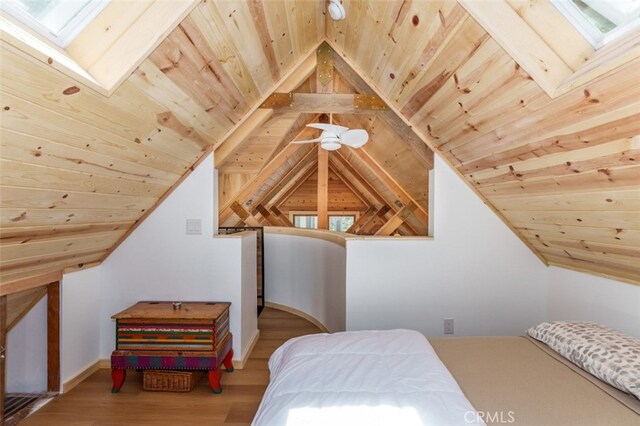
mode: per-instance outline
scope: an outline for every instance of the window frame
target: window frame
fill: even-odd
[[[601,48],[614,40],[635,29],[640,28],[640,18],[635,18],[619,26],[605,34],[601,33],[598,29],[594,27],[579,9],[569,0],[551,0],[551,2],[561,13],[587,40],[596,50]]]
[[[295,228],[302,229],[319,229],[317,228],[300,228],[295,226],[295,216],[313,216],[317,217],[317,211],[289,211],[289,221],[293,224]],[[357,211],[328,211],[328,217],[335,217],[352,216],[354,219],[354,223],[357,221],[361,213]]]
[[[293,224],[295,228],[302,229],[318,229],[317,226],[317,212],[314,214],[310,214],[314,212],[295,212],[297,213],[292,213],[291,219],[291,223]],[[307,228],[299,227],[295,225],[296,219],[296,217],[315,217],[316,219],[316,227],[314,228]]]
[[[19,7],[12,1],[3,0],[0,3],[0,9],[5,13],[13,17],[31,30],[44,37],[59,47],[63,49],[67,48],[71,43],[97,16],[112,0],[89,0],[89,3],[81,9],[79,13],[64,26],[58,35],[55,34],[34,17]]]

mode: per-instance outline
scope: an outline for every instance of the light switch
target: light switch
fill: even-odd
[[[201,220],[199,219],[187,219],[186,222],[186,234],[189,235],[201,235],[202,233],[201,224]]]

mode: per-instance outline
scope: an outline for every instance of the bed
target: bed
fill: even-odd
[[[543,343],[529,337],[497,337],[433,338],[428,341],[418,332],[406,330],[321,334],[292,339],[276,350],[270,360],[271,381],[253,422],[255,426],[270,425],[444,425],[493,424],[544,425],[640,425],[640,400],[630,394],[617,390],[575,366]]]
[[[254,426],[377,425],[456,425],[483,424],[476,412],[426,339],[419,332],[408,330],[367,331],[312,335],[291,339],[275,351],[269,361],[271,380],[253,422]]]

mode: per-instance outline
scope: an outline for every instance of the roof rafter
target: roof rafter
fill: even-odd
[[[272,200],[277,199],[293,185],[314,166],[317,161],[317,152],[314,150],[310,150],[297,165],[293,168],[263,197],[258,202],[258,204],[262,204],[268,207],[273,205]]]
[[[247,198],[272,175],[272,173],[285,163],[293,154],[300,149],[303,149],[301,145],[290,144],[277,155],[271,162],[261,169],[261,171],[246,184],[240,192],[231,199],[229,203],[220,209],[220,223],[224,222],[233,212],[230,206],[239,199],[243,200]]]
[[[396,132],[406,143],[429,170],[433,168],[433,152],[429,147],[427,142],[424,138],[414,131],[413,127],[406,124],[398,114],[400,113],[392,110],[378,111],[375,115]],[[335,55],[334,66],[339,75],[357,91],[363,93],[375,93],[375,90],[339,55]]]

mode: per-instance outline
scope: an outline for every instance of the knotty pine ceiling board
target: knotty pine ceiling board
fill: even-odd
[[[170,191],[215,144],[220,142],[275,85],[284,76],[315,47],[324,34],[323,1],[274,1],[258,4],[204,1],[160,44],[110,97],[104,97],[3,41],[0,45],[2,65],[0,69],[2,109],[0,175],[0,245],[2,282],[54,270],[83,267],[101,261],[159,201],[163,195]]]
[[[303,1],[284,0],[264,2],[204,1],[165,39],[109,99],[102,96],[4,42],[0,42],[2,121],[0,139],[1,198],[0,247],[8,253],[8,265],[1,270],[2,280],[98,262],[125,236],[214,144],[218,144],[323,37],[362,80],[427,141],[545,262],[636,283],[640,282],[640,267],[637,262],[640,172],[637,162],[640,115],[640,87],[637,83],[638,58],[552,100],[509,54],[454,0],[377,1],[343,0],[348,19],[336,22],[325,16],[323,0]],[[376,143],[380,135],[389,135],[382,120],[374,119],[370,155],[412,195],[419,199],[424,194],[403,163]],[[574,71],[591,51],[575,34],[559,24],[542,37]],[[237,173],[220,176],[239,187],[285,146],[264,139],[252,141],[252,149],[258,159],[243,178]],[[517,0],[507,2],[535,32],[544,33],[542,6]],[[289,160],[257,189],[250,199],[266,194],[296,166]],[[374,187],[377,179],[360,159],[345,153],[348,162]],[[397,196],[381,186],[375,188],[386,202],[393,202]],[[338,77],[333,88],[340,92],[356,91]],[[554,40],[558,38],[574,40],[572,51]],[[53,250],[44,257],[43,246]],[[316,89],[309,80],[308,91]]]
[[[521,67],[453,0],[437,2],[367,2],[344,0],[350,19],[327,23],[327,37],[349,64],[422,134],[429,138],[431,144],[546,262],[635,283],[640,282],[640,267],[637,250],[632,248],[640,231],[640,169],[637,163],[640,133],[640,87],[637,83],[640,61],[635,59],[552,100]],[[540,22],[542,6],[515,0],[509,3],[539,34],[546,24]],[[590,52],[588,46],[578,40],[579,51],[568,51],[556,43],[549,44],[575,70]],[[550,31],[573,39],[577,35],[567,27],[558,25]],[[367,57],[373,43],[383,56]],[[429,8],[437,8],[432,20],[421,15]],[[375,33],[371,38],[362,35]],[[382,10],[396,12],[382,14]]]

